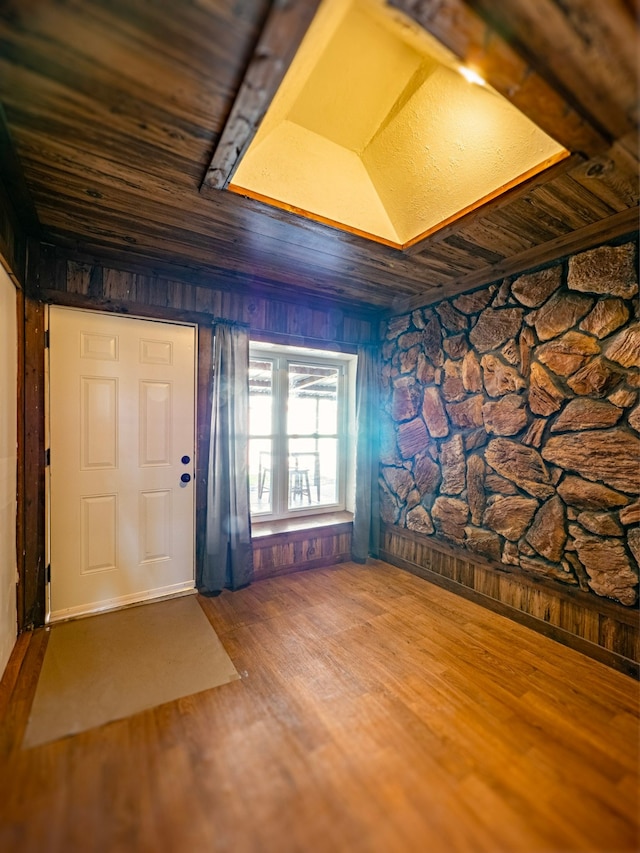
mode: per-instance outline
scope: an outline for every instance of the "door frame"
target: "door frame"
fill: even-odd
[[[45,569],[44,583],[45,607],[44,624],[62,622],[103,612],[131,607],[146,601],[158,601],[195,593],[199,552],[198,520],[199,510],[199,466],[201,437],[200,422],[201,409],[200,390],[200,325],[194,322],[101,310],[55,303],[49,303],[44,306],[44,441],[45,460],[44,481],[44,530]],[[97,316],[118,316],[122,319],[138,320],[155,324],[189,327],[194,330],[194,383],[193,402],[194,428],[193,432],[194,476],[193,514],[192,521],[193,551],[192,579],[189,586],[157,596],[144,595],[126,600],[114,605],[104,604],[78,614],[69,613],[51,619],[51,490],[49,457],[51,448],[50,375],[50,317],[52,308]]]

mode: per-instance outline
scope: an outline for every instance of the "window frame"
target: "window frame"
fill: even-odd
[[[355,428],[354,421],[355,354],[321,350],[313,348],[268,343],[263,341],[250,341],[249,361],[258,360],[272,363],[272,416],[271,433],[261,436],[253,433],[249,422],[248,439],[268,438],[272,439],[271,510],[251,511],[252,523],[267,522],[340,512],[351,507],[353,502],[348,492],[353,483],[353,472],[349,471],[349,452]],[[338,406],[336,438],[337,442],[336,486],[337,498],[336,502],[317,505],[302,504],[289,508],[289,440],[297,437],[312,438],[326,435],[322,433],[287,434],[287,420],[289,393],[289,366],[293,364],[298,364],[334,368],[338,370],[337,402]]]

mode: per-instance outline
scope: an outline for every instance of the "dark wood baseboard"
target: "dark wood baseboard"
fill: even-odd
[[[532,629],[634,678],[640,678],[638,647],[638,611],[607,601],[592,600],[588,594],[554,589],[549,583],[540,583],[531,578],[500,570],[466,552],[422,537],[417,548],[414,533],[383,525],[380,558]]]

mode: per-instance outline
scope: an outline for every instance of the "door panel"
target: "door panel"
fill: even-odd
[[[81,470],[104,469],[116,469],[118,465],[117,458],[118,436],[118,378],[100,378],[82,376],[80,382],[80,412]]]
[[[54,307],[50,311],[50,489],[51,619],[103,609],[192,587],[194,582],[194,489],[195,329],[188,327]],[[185,472],[193,477],[187,484],[180,480]],[[192,460],[187,466],[180,460],[185,455]]]

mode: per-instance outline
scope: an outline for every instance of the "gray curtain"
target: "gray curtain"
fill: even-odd
[[[378,482],[379,450],[379,370],[378,349],[371,346],[359,346],[358,354],[356,381],[356,421],[357,439],[356,462],[356,494],[353,526],[352,557],[354,561],[365,562],[369,555],[377,557],[379,552],[379,505]]]
[[[219,322],[214,329],[213,385],[207,495],[206,542],[198,583],[201,592],[215,594],[226,588],[237,589],[250,583],[253,576],[253,558],[251,541],[248,450],[249,391],[248,387],[249,341],[247,328]]]

